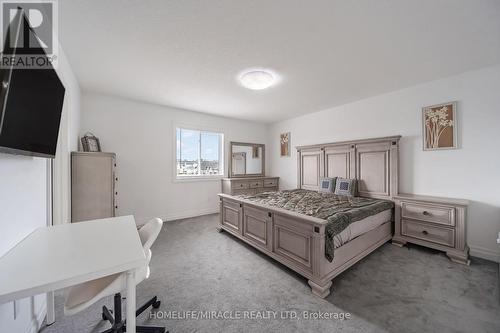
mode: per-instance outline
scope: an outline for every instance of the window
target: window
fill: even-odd
[[[223,134],[219,133],[204,131],[181,128],[176,128],[176,166],[177,170],[176,174],[178,179],[193,177],[223,176]]]

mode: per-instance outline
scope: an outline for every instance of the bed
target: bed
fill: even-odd
[[[349,141],[297,147],[297,179],[298,189],[289,191],[269,192],[251,196],[234,196],[220,193],[220,219],[219,230],[228,232],[290,268],[307,278],[313,294],[323,298],[329,295],[333,278],[392,238],[392,197],[398,194],[398,153],[400,136],[388,137]],[[321,177],[357,178],[359,198],[348,199],[329,194],[319,194],[318,189]],[[339,202],[340,210],[331,207],[330,202]],[[356,212],[350,210],[351,205]],[[342,228],[337,228],[339,222]]]

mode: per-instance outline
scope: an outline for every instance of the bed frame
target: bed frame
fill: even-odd
[[[313,294],[323,298],[329,295],[332,279],[392,238],[392,223],[386,223],[352,240],[336,249],[334,260],[330,263],[325,257],[325,220],[262,204],[256,203],[226,194],[220,194],[220,218],[219,231],[226,231],[307,278]],[[398,192],[398,153],[400,136],[349,141],[297,147],[297,182],[299,189],[318,190],[321,177],[333,177],[356,178],[358,182],[358,192],[360,196],[391,200]]]

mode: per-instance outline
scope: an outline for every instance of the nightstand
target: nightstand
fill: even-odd
[[[394,197],[395,205],[395,232],[392,241],[393,245],[403,246],[408,242],[432,248],[446,252],[451,261],[463,264],[469,265],[470,261],[468,255],[469,249],[466,243],[466,210],[468,205],[468,201],[460,199],[455,199],[407,194],[402,194]]]

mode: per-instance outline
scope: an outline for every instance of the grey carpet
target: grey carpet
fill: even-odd
[[[161,311],[209,311],[240,310],[279,311],[296,311],[299,319],[228,319],[224,320],[150,319],[146,313],[138,319],[138,324],[164,325],[172,332],[330,332],[340,330],[344,332],[500,332],[500,311],[498,289],[498,264],[474,258],[469,267],[450,262],[445,255],[439,252],[415,246],[400,248],[387,243],[334,280],[332,293],[325,301],[312,295],[305,279],[226,233],[216,233],[218,214],[165,223],[162,232],[152,249],[151,278],[137,286],[137,304],[156,294],[162,300]],[[74,316],[64,317],[62,310],[63,297],[59,292],[56,297],[56,323],[42,329],[43,333],[68,332],[98,332],[110,326],[100,320],[100,309],[103,304],[112,306],[112,298],[107,298]],[[306,320],[301,317],[303,311],[348,312],[352,314],[351,319],[342,321],[331,319]]]

